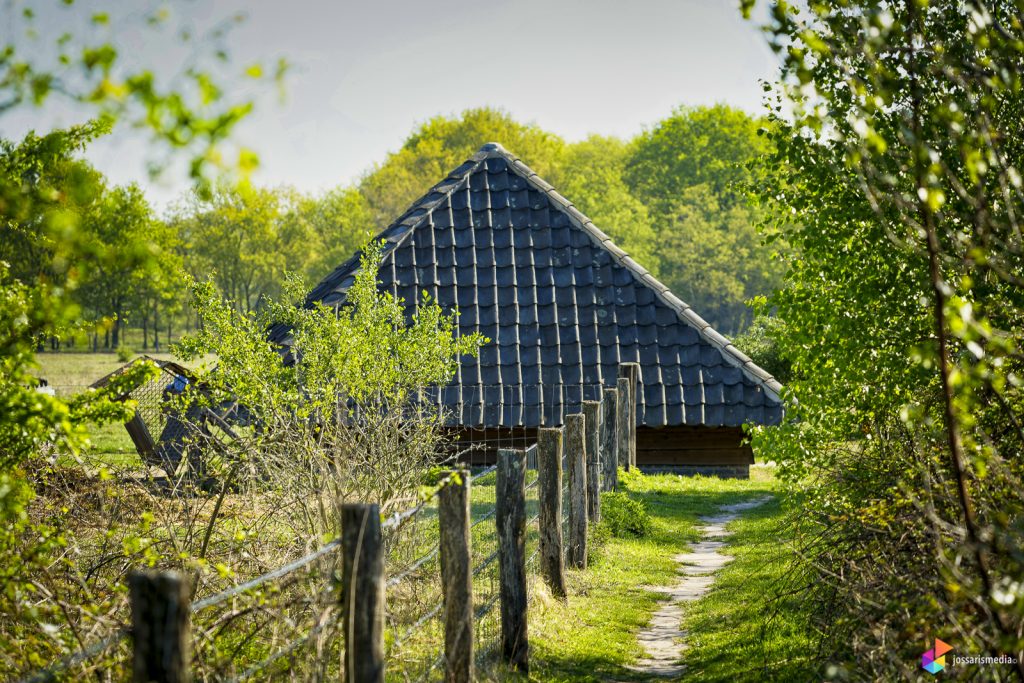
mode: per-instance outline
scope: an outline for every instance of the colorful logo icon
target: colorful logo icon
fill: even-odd
[[[953,648],[942,640],[936,638],[934,648],[925,652],[922,656],[922,668],[932,674],[936,674],[945,669],[945,659],[944,655],[951,651]]]

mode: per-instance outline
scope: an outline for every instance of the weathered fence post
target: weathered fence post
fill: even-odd
[[[562,473],[561,469],[562,453],[562,428],[543,428],[538,431],[539,542],[540,564],[541,573],[554,595],[558,597],[566,597],[564,570],[562,525]]]
[[[587,498],[587,516],[591,522],[596,523],[600,521],[600,458],[599,437],[601,425],[601,403],[597,401],[583,401],[583,413],[585,417],[586,478]]]
[[[602,491],[614,491],[617,487],[617,470],[618,466],[616,430],[617,424],[616,411],[618,399],[618,392],[616,388],[604,389],[603,395],[601,429],[601,463],[603,471],[602,484]]]
[[[631,362],[620,364],[619,369],[619,377],[626,377],[629,382],[629,399],[627,404],[629,409],[628,430],[629,456],[628,454],[629,469],[635,468],[637,464],[636,458],[637,454],[636,443],[638,388],[640,369],[640,364]]]
[[[569,499],[568,524],[569,528],[568,551],[568,563],[572,568],[582,569],[586,567],[587,539],[588,523],[585,437],[586,419],[584,414],[566,415],[565,432],[565,447],[569,480]]]
[[[617,383],[616,427],[617,455],[619,464],[628,472],[631,468],[629,456],[630,451],[629,436],[629,405],[631,394],[629,380],[625,377],[619,377]]]
[[[174,571],[133,571],[128,578],[133,639],[132,682],[137,683],[186,683],[192,680],[190,664],[190,589],[184,576]]]
[[[383,549],[379,509],[377,504],[342,504],[340,508],[342,531],[343,626],[345,646],[345,680],[351,683],[384,683],[383,627],[385,590]]]
[[[470,683],[474,678],[473,640],[474,640],[470,535],[470,476],[467,470],[461,469],[448,473],[453,479],[439,491],[440,564],[444,601],[445,645],[445,679],[447,683]]]
[[[496,521],[498,538],[501,622],[501,650],[503,661],[526,675],[529,671],[529,651],[527,627],[527,589],[525,563],[526,505],[525,484],[526,480],[527,456],[525,450],[501,449],[498,453],[498,465],[496,483]]]

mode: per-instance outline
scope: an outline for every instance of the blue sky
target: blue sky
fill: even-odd
[[[366,2],[185,0],[167,4],[176,22],[201,34],[221,19],[240,12],[248,17],[227,38],[234,62],[238,67],[257,59],[272,61],[284,56],[292,65],[283,102],[271,88],[258,95],[258,108],[238,130],[238,141],[257,150],[262,160],[257,183],[292,185],[309,192],[349,183],[396,148],[416,125],[437,114],[454,114],[466,108],[487,105],[505,109],[517,119],[537,124],[573,141],[592,133],[628,137],[666,116],[675,106],[724,102],[752,112],[760,112],[762,93],[759,80],[773,77],[776,62],[754,23],[742,19],[735,0],[516,0],[386,0]],[[188,185],[180,171],[155,184],[147,179],[145,163],[151,153],[144,137],[123,129],[90,150],[89,158],[116,183],[140,180],[152,200],[163,205]],[[174,73],[187,55],[169,36],[162,40],[140,27],[142,13],[131,0],[104,3],[79,1],[78,13],[103,9],[129,23],[127,30],[114,27],[126,58]],[[21,113],[3,122],[9,137],[46,124],[69,124],[81,119],[81,112],[57,106],[43,112]],[[37,0],[40,26],[60,34],[75,14],[58,8],[59,2]]]

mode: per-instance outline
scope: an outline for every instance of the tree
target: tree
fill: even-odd
[[[217,186],[207,199],[193,193],[184,207],[179,207],[172,219],[183,241],[189,269],[196,278],[211,277],[224,297],[245,312],[256,311],[265,299],[280,295],[285,272],[308,273],[312,262],[319,260],[319,236],[309,221],[293,219],[300,201],[297,194],[289,189],[266,189],[244,184],[233,187]]]
[[[1018,677],[1024,677],[1022,568],[1020,561],[1022,410],[1024,258],[1019,235],[1024,58],[1024,32],[1018,3],[814,2],[801,12],[784,2],[772,3],[768,32],[785,65],[775,90],[775,160],[781,172],[778,185],[762,189],[761,199],[776,211],[775,237],[794,251],[784,289],[769,300],[786,322],[778,337],[794,369],[789,420],[783,429],[763,434],[762,443],[796,480],[806,482],[804,570],[827,657],[869,679],[905,678],[925,639],[940,633],[966,651],[1014,657]]]
[[[83,221],[83,235],[87,249],[94,255],[94,261],[81,285],[80,298],[97,316],[111,321],[111,346],[118,349],[129,312],[139,309],[152,294],[155,285],[167,264],[161,261],[163,247],[169,251],[173,246],[170,235],[161,229],[140,187],[134,184],[123,187],[115,187],[105,192]],[[160,244],[155,238],[161,238],[164,244]]]
[[[772,249],[763,244],[756,229],[763,219],[755,203],[750,200],[750,190],[765,186],[770,173],[760,160],[770,147],[765,137],[759,133],[765,122],[722,104],[710,107],[681,108],[635,140],[624,174],[631,191],[648,207],[657,236],[662,275],[667,284],[712,324],[726,333],[741,332],[753,316],[745,301],[771,291],[779,284],[782,267],[771,260]]]
[[[771,258],[769,249],[763,245],[757,227],[759,219],[755,211],[744,203],[723,208],[707,183],[687,187],[681,194],[671,221],[665,226],[658,242],[667,285],[720,331],[737,332],[746,328],[752,318],[749,300],[772,291],[780,281],[784,266],[778,261]]]
[[[21,678],[19,674],[78,643],[74,627],[55,632],[53,624],[67,624],[71,617],[57,602],[40,600],[39,580],[67,560],[60,551],[67,538],[41,517],[28,516],[36,487],[48,480],[58,454],[75,454],[87,441],[86,424],[124,421],[132,407],[113,400],[149,376],[153,368],[143,365],[114,382],[108,390],[64,398],[39,393],[34,375],[34,351],[43,339],[64,335],[80,318],[72,296],[95,262],[88,238],[81,228],[85,210],[103,189],[92,171],[72,157],[83,145],[118,119],[152,132],[156,149],[177,151],[190,159],[190,174],[201,186],[208,182],[225,139],[251,106],[224,96],[213,73],[202,68],[202,59],[186,74],[187,88],[169,87],[144,66],[121,58],[116,45],[101,36],[98,40],[67,32],[46,44],[36,24],[34,7],[14,4],[5,9],[5,42],[0,51],[0,117],[18,108],[41,108],[60,96],[100,122],[67,130],[30,134],[21,145],[0,141],[0,248],[9,249],[16,272],[0,261],[0,467],[0,553],[6,558],[0,577],[0,621],[4,640],[18,646],[5,652],[1,666],[6,678]],[[110,14],[96,11],[90,18],[97,27],[111,22]],[[250,167],[254,157],[243,149],[239,154],[240,166]],[[164,22],[159,12],[150,18],[153,25]]]
[[[568,146],[560,170],[555,172],[559,180],[557,189],[568,198],[602,230],[610,236],[639,263],[657,276],[660,269],[659,249],[647,207],[632,194],[623,177],[626,163],[629,157],[629,146],[622,141],[611,137],[591,136],[585,140]]]
[[[176,353],[187,361],[216,355],[218,367],[201,371],[194,386],[202,384],[204,391],[186,394],[180,414],[189,414],[188,405],[238,403],[259,422],[259,428],[244,432],[223,450],[207,449],[203,456],[223,461],[220,474],[233,487],[279,496],[282,517],[304,526],[302,538],[318,538],[334,529],[335,518],[326,512],[341,498],[387,503],[396,496],[412,494],[444,446],[444,418],[437,406],[421,401],[427,387],[445,385],[453,378],[462,354],[476,355],[486,339],[478,334],[456,335],[456,319],[425,296],[410,321],[402,301],[380,290],[378,276],[383,247],[371,244],[361,255],[361,266],[341,308],[319,304],[307,307],[292,304],[304,289],[300,281],[293,280],[284,301],[268,300],[261,310],[248,313],[224,299],[211,282],[192,283],[192,304],[204,321],[203,328],[178,343]],[[292,330],[287,364],[277,344],[268,341],[266,331],[271,324],[287,324]]]
[[[40,137],[31,132],[19,143],[0,139],[0,217],[4,239],[0,240],[0,259],[9,264],[9,275],[25,283],[46,282],[63,285],[68,283],[67,272],[56,259],[68,257],[67,233],[75,228],[82,216],[96,201],[104,189],[103,177],[87,163],[75,157],[88,143],[110,129],[104,122],[97,121],[65,130],[54,130]]]
[[[353,255],[372,236],[374,223],[371,208],[364,194],[354,187],[339,187],[317,195],[309,195],[299,198],[292,210],[283,219],[299,223],[294,229],[303,232],[321,246],[310,260],[305,274],[307,283],[313,284]]]
[[[557,174],[564,149],[564,141],[536,126],[517,123],[506,113],[490,108],[468,109],[456,118],[438,116],[421,125],[405,142],[399,151],[391,154],[360,181],[359,187],[371,207],[375,229],[380,231],[403,213],[409,205],[487,142],[498,142],[527,161],[534,170],[557,185]]]
[[[681,107],[635,140],[632,156],[627,165],[626,179],[633,192],[648,206],[652,213],[665,219],[671,216],[683,191],[691,186],[706,185],[723,209],[728,210],[735,206],[747,204],[747,194],[751,186],[766,169],[758,169],[753,163],[768,150],[766,139],[757,132],[765,123],[725,104],[703,107]]]

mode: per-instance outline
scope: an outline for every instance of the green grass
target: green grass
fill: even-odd
[[[773,479],[770,468],[753,467],[751,480],[729,480],[663,474],[626,478],[628,492],[647,503],[655,525],[652,534],[641,539],[610,538],[588,570],[568,572],[570,596],[565,603],[547,597],[530,603],[531,679],[542,681],[632,681],[648,679],[624,667],[643,656],[635,635],[647,623],[662,597],[649,588],[676,582],[678,566],[672,557],[687,550],[688,543],[698,540],[697,517],[714,512],[719,506],[780,492],[780,484]],[[777,500],[748,517],[760,524],[752,527],[745,521],[737,522],[736,561],[728,567],[729,581],[697,604],[691,614],[705,616],[701,623],[691,625],[691,645],[700,637],[702,651],[698,656],[695,646],[685,653],[685,661],[695,674],[703,669],[701,680],[728,681],[757,679],[746,651],[761,629],[767,587],[785,568],[785,561],[761,566],[779,542],[770,534],[780,515]],[[777,644],[796,652],[805,644],[792,632]],[[714,599],[716,612],[703,605]]]
[[[683,661],[687,666],[687,680],[713,682],[748,680],[769,681],[799,681],[819,678],[810,659],[814,651],[810,627],[805,618],[808,610],[801,603],[799,594],[792,594],[793,578],[789,573],[794,560],[787,506],[798,506],[798,500],[777,495],[774,499],[744,515],[728,527],[733,532],[725,552],[734,556],[735,560],[719,571],[711,591],[700,600],[685,606],[683,629],[689,633]]]

